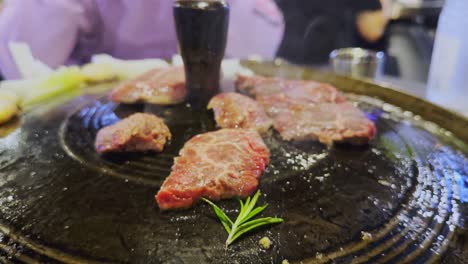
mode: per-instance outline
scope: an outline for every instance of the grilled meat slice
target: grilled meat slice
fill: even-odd
[[[115,102],[130,104],[137,103],[147,103],[165,105],[177,104],[183,102],[187,94],[185,82],[185,76],[183,67],[170,67],[168,68],[159,68],[151,70],[134,79],[126,81],[116,87],[110,94],[110,99]]]
[[[267,131],[272,125],[272,121],[265,113],[261,105],[260,105],[254,100],[244,95],[237,93],[230,92],[228,93],[222,93],[217,95],[211,99],[208,105],[208,109],[213,109],[216,122],[219,127],[224,128],[242,128],[246,129],[251,128],[261,132]]]
[[[142,151],[154,151],[158,152],[162,151],[167,141],[171,139],[171,134],[168,128],[162,119],[152,114],[142,113],[136,113],[110,126],[102,128],[98,131],[95,142],[95,148],[98,153],[119,152]]]
[[[156,196],[156,201],[161,209],[189,208],[203,196],[212,200],[235,197],[247,197],[257,189],[258,180],[269,161],[269,151],[258,133],[254,130],[234,129],[222,129],[217,131],[200,134],[187,141],[176,158],[170,174],[164,182]]]
[[[351,104],[346,102],[337,104],[328,103],[313,105],[296,105],[295,108],[284,111],[277,116],[274,121],[274,126],[284,140],[296,140],[315,139],[325,144],[330,144],[336,142],[347,142],[358,145],[365,144],[374,137],[376,130],[375,125],[358,109]]]

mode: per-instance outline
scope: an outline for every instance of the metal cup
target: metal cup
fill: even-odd
[[[372,51],[360,48],[344,48],[335,50],[330,53],[330,62],[333,69],[336,73],[344,74],[349,75],[356,77],[377,78],[381,76],[383,71],[384,53]]]

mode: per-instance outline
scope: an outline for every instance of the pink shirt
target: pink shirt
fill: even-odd
[[[172,12],[173,0],[11,0],[6,2],[0,17],[0,70],[7,79],[18,78],[19,74],[8,50],[8,41],[19,41],[29,43],[34,57],[53,67],[69,63],[79,63],[87,61],[94,53],[105,53],[124,59],[157,58],[168,58],[177,52],[177,43]],[[252,54],[257,54],[267,58],[273,57],[282,37],[284,26],[283,18],[273,0],[228,0],[231,8],[226,56],[242,58]]]

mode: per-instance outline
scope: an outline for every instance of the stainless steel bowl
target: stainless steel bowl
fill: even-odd
[[[330,62],[333,69],[336,73],[350,75],[354,77],[360,77],[375,78],[380,76],[383,71],[384,53],[372,51],[360,48],[344,48],[335,50],[330,53]]]

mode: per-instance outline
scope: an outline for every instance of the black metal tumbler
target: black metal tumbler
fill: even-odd
[[[219,91],[220,73],[221,62],[223,58],[226,44],[229,16],[229,7],[227,3],[223,1],[214,1],[180,0],[175,2],[173,10],[178,39],[179,51],[182,57],[185,67],[186,78],[188,93],[188,101],[194,106],[205,107],[209,99]]]

